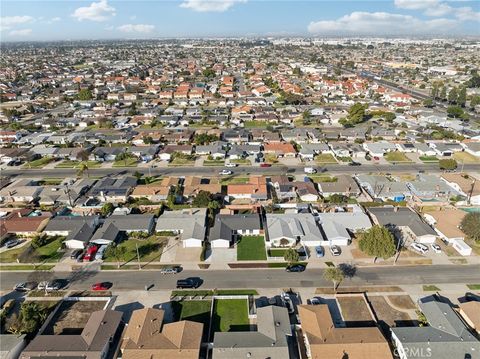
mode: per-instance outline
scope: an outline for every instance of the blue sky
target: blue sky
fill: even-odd
[[[2,41],[101,39],[224,36],[275,36],[292,35],[311,36],[414,35],[418,36],[429,35],[439,36],[450,35],[480,35],[480,1],[404,0],[349,1],[239,0],[178,0],[174,1],[152,0],[91,0],[85,1],[63,0],[49,1],[1,0],[0,36]]]

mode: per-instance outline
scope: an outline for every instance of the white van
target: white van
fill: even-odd
[[[102,260],[105,252],[108,246],[109,245],[101,245],[97,252],[96,252],[95,256],[95,260]]]
[[[426,254],[428,251],[428,246],[425,245],[420,243],[414,242],[409,246],[412,248],[412,249],[423,254]]]
[[[318,171],[312,167],[305,167],[304,170],[305,173],[310,174],[314,174]]]

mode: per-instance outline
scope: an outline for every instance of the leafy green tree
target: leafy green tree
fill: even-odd
[[[447,109],[447,113],[450,117],[459,118],[464,114],[464,110],[459,106],[449,106]]]
[[[439,168],[443,170],[452,170],[456,169],[458,165],[456,160],[454,159],[442,159],[440,160],[439,161]]]
[[[108,202],[104,204],[101,209],[101,213],[103,216],[107,216],[112,213],[114,209],[114,205],[112,203]]]
[[[218,136],[212,134],[202,133],[200,134],[196,134],[194,137],[194,141],[196,145],[206,145],[219,140]]]
[[[385,226],[375,225],[365,232],[361,234],[359,242],[359,246],[360,250],[370,256],[374,256],[374,262],[379,257],[386,259],[390,258],[395,254],[396,250],[395,242],[394,238],[392,234]]]
[[[195,197],[192,202],[193,207],[199,207],[204,208],[208,206],[211,201],[212,201],[213,197],[211,193],[207,191],[201,190]]]
[[[297,251],[293,248],[289,248],[285,253],[284,256],[284,260],[289,263],[299,262],[299,255]]]
[[[77,96],[80,101],[87,101],[92,99],[93,97],[92,92],[88,89],[81,89],[78,94]]]
[[[473,108],[477,106],[478,105],[480,105],[480,95],[475,95],[471,98],[470,103],[470,107]]]
[[[426,107],[433,107],[433,100],[430,98],[428,98],[423,101],[423,105]]]
[[[77,173],[78,176],[83,176],[84,173],[87,173],[87,177],[89,177],[89,167],[87,162],[81,162],[79,166],[79,169]]]
[[[43,306],[33,301],[27,301],[21,304],[19,315],[17,320],[15,320],[11,327],[10,326],[9,331],[15,334],[32,334],[36,332],[46,319],[48,314],[47,309]]]
[[[456,88],[453,88],[449,91],[448,96],[448,102],[451,104],[457,104],[457,101],[458,93]]]
[[[462,219],[461,226],[462,231],[470,238],[476,241],[476,242],[480,242],[480,212],[470,212]]]
[[[205,77],[210,78],[214,77],[216,73],[215,72],[212,68],[207,68],[202,71],[202,75]]]
[[[323,276],[325,280],[330,281],[333,283],[333,290],[334,288],[335,292],[339,285],[343,280],[345,276],[343,272],[340,268],[334,267],[330,267],[324,270]]]
[[[465,107],[467,97],[466,88],[464,87],[462,87],[458,92],[456,101],[458,106]]]
[[[31,242],[32,247],[34,248],[38,248],[43,246],[47,244],[48,243],[48,239],[46,235],[41,235],[39,234],[34,236]]]

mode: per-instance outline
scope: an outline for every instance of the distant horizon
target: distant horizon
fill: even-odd
[[[22,1],[4,0],[1,4],[0,36],[2,42],[31,42],[115,40],[148,39],[222,38],[282,38],[286,37],[305,38],[371,38],[449,38],[480,37],[480,1],[408,0],[347,1],[233,0],[177,0],[155,1],[83,0],[61,1],[44,1],[26,0]]]

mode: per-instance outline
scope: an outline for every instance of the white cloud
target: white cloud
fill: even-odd
[[[238,3],[244,3],[248,0],[184,0],[180,5],[180,7],[192,10],[198,12],[225,12],[233,6]]]
[[[115,8],[108,4],[107,0],[101,0],[98,2],[92,2],[89,6],[77,8],[72,15],[74,17],[79,21],[87,20],[100,22],[108,20],[110,17],[115,15]]]
[[[33,21],[35,19],[31,16],[25,16],[27,15],[23,16],[9,16],[1,17],[0,20],[0,27],[2,30],[6,30],[17,25],[28,23]]]
[[[145,33],[150,33],[155,29],[155,25],[141,24],[127,24],[117,27],[117,31],[118,30],[125,33],[142,33],[147,34]]]
[[[18,30],[13,30],[9,32],[9,35],[12,36],[27,36],[31,34],[32,33],[32,29],[20,29]]]
[[[54,17],[49,21],[56,22],[61,20],[61,18],[59,17]]]
[[[326,20],[309,23],[308,32],[316,34],[352,34],[371,35],[375,34],[396,35],[421,34],[444,33],[454,28],[459,22],[455,20],[442,18],[424,21],[409,15],[396,14],[383,12],[376,12],[372,13],[366,12],[353,12],[335,20]]]
[[[425,15],[432,17],[449,16],[453,16],[460,20],[465,21],[480,21],[480,12],[476,12],[470,7],[453,7],[446,3],[438,0],[395,0],[394,4],[397,8],[411,10],[422,10]]]

